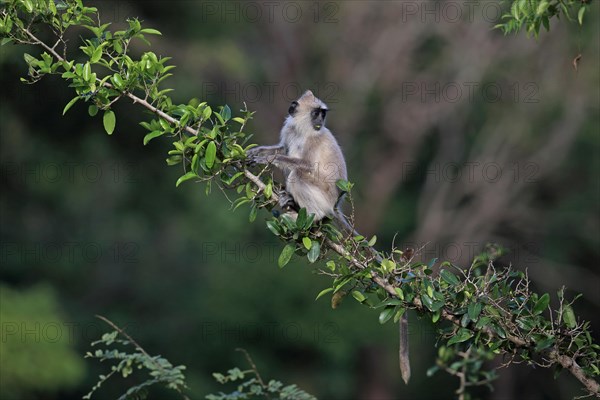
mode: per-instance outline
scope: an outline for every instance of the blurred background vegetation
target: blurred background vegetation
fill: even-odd
[[[564,284],[571,295],[584,294],[574,311],[598,330],[600,297],[599,158],[600,81],[598,71],[600,44],[599,7],[592,7],[583,27],[556,20],[537,40],[492,30],[500,11],[495,0],[478,3],[444,1],[258,2],[176,1],[137,2],[115,1],[88,2],[98,7],[103,20],[121,27],[128,17],[139,17],[164,35],[153,39],[152,51],[173,58],[175,77],[167,81],[178,103],[194,97],[237,110],[246,105],[257,112],[249,129],[258,143],[275,143],[289,102],[309,88],[331,106],[328,124],[344,148],[354,189],[356,225],[362,234],[379,236],[378,247],[416,247],[425,262],[435,257],[464,265],[489,242],[501,243],[511,251],[500,262],[527,271],[539,291],[554,293]],[[117,129],[112,138],[104,134],[100,118],[89,118],[81,101],[63,118],[62,109],[74,94],[56,77],[29,86],[18,81],[27,72],[22,53],[38,51],[10,45],[0,47],[0,181],[0,312],[2,328],[0,346],[0,384],[3,399],[77,399],[87,392],[103,369],[81,357],[107,327],[93,315],[104,314],[131,333],[149,352],[188,366],[187,376],[193,399],[219,390],[210,373],[246,363],[235,347],[248,349],[263,375],[295,384],[323,399],[421,399],[450,398],[455,382],[448,376],[425,377],[436,352],[430,324],[411,315],[412,382],[402,385],[397,365],[397,326],[379,326],[376,314],[350,299],[333,311],[326,300],[312,301],[328,283],[301,259],[280,271],[275,265],[281,246],[263,226],[264,213],[251,225],[243,208],[231,213],[225,196],[217,191],[206,197],[202,187],[190,184],[174,189],[179,172],[164,165],[165,144],[157,139],[144,148],[139,106],[117,103]],[[501,370],[494,392],[481,391],[482,399],[563,399],[580,393],[578,383],[566,375],[552,381],[552,372],[516,365]],[[135,381],[135,376],[103,386],[98,398],[114,398]],[[577,54],[583,54],[576,71],[572,63]],[[83,32],[74,32],[72,47]]]

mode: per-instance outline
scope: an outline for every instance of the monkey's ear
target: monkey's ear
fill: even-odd
[[[295,113],[299,103],[297,101],[293,101],[290,106],[288,110],[288,112],[290,115],[294,115],[294,113]]]

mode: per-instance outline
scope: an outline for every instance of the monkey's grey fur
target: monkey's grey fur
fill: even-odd
[[[248,157],[253,161],[260,164],[266,164],[271,163],[285,172],[286,190],[293,198],[300,208],[306,208],[308,214],[314,214],[316,220],[320,220],[327,216],[333,216],[335,208],[341,193],[335,182],[340,179],[347,180],[346,164],[341,150],[336,140],[330,131],[325,125],[325,120],[328,109],[325,103],[318,99],[309,89],[297,100],[292,103],[280,134],[280,143],[273,146],[262,146],[248,150]]]

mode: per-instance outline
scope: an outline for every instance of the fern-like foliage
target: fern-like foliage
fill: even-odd
[[[136,399],[146,398],[148,387],[159,384],[178,392],[183,399],[189,399],[183,392],[186,387],[183,371],[187,368],[182,365],[174,366],[166,359],[161,356],[151,356],[134,340],[124,331],[108,319],[98,316],[115,330],[102,335],[101,339],[90,343],[95,347],[101,347],[92,352],[87,352],[86,357],[110,364],[110,371],[106,374],[101,374],[98,381],[83,399],[91,399],[93,394],[109,379],[116,374],[126,378],[139,370],[147,373],[146,379],[142,382],[131,387],[117,399],[119,400]]]
[[[584,16],[591,4],[591,0],[504,0],[502,1],[509,9],[502,17],[503,22],[495,26],[507,34],[519,31],[524,28],[528,35],[538,36],[542,25],[548,32],[550,29],[550,21],[555,17],[559,20],[561,16],[568,21],[573,21],[576,19],[581,26],[583,24]]]

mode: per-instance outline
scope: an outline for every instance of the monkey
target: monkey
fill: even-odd
[[[281,130],[279,144],[271,146],[261,146],[248,150],[247,155],[252,162],[260,164],[272,164],[283,171],[285,178],[285,187],[292,199],[284,198],[280,203],[285,203],[293,200],[301,208],[305,208],[308,214],[313,214],[315,221],[334,216],[342,194],[336,183],[340,179],[347,180],[347,174],[346,163],[341,149],[332,133],[325,125],[328,108],[326,104],[314,95],[311,91],[307,90],[301,97],[291,103],[288,111],[288,115]]]
[[[358,235],[337,208],[343,197],[336,184],[339,179],[347,180],[346,163],[341,149],[332,133],[325,125],[328,108],[326,104],[314,95],[311,91],[307,90],[300,98],[290,104],[288,114],[280,133],[280,141],[277,145],[255,147],[247,151],[247,156],[251,162],[259,164],[273,164],[284,172],[286,191],[293,197],[279,199],[282,207],[294,201],[300,208],[305,208],[308,214],[313,214],[316,221],[329,217],[336,217],[349,232]],[[411,373],[409,361],[408,338],[408,320],[405,312],[399,323],[399,362],[402,378],[407,385]]]

